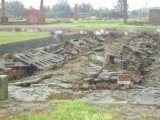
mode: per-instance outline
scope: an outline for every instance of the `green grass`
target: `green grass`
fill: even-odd
[[[80,20],[74,21],[76,20],[70,20],[74,23],[55,24],[33,25],[6,25],[4,26],[0,25],[0,28],[13,28],[18,27],[23,28],[21,27],[26,28],[58,28],[75,29],[103,29],[108,28],[123,29],[121,30],[126,29],[156,29],[160,28],[160,26],[146,25],[142,26],[130,25],[124,25],[123,23],[123,19],[114,19],[112,20]],[[137,18],[133,18],[128,20],[130,22],[136,22],[141,21]],[[48,23],[52,21],[55,21],[55,19],[46,19],[47,24]],[[147,22],[148,20],[146,19],[148,18],[141,20]]]
[[[13,42],[27,40],[39,38],[50,36],[50,34],[46,32],[44,33],[36,33],[22,32],[0,32],[0,44],[4,43]]]
[[[145,117],[141,117],[135,120],[157,120],[157,119],[153,117],[147,118]]]
[[[107,109],[107,111],[98,109],[95,108],[93,103],[92,103],[88,101],[54,101],[49,104],[52,108],[52,110],[48,113],[44,112],[40,113],[41,112],[36,113],[32,113],[30,112],[26,113],[22,113],[20,116],[16,117],[11,116],[10,115],[9,120],[128,120],[128,117],[130,116],[124,117],[126,116],[121,116],[120,114],[112,112],[111,110],[110,113]],[[156,120],[156,118],[150,117],[151,118],[141,117],[133,120]],[[103,105],[102,108],[104,107]]]
[[[60,28],[73,29],[92,29],[90,30],[99,29],[105,29],[109,28],[122,30],[131,29],[146,29],[144,30],[153,29],[159,29],[160,27],[160,26],[146,25],[142,26],[130,25],[124,25],[123,23],[123,19],[115,19],[111,20],[76,20],[72,20],[73,23],[50,24],[34,25],[0,25],[0,29],[7,28],[49,28],[53,29],[57,28],[62,29]],[[1,32],[0,30],[0,43],[15,42],[13,41],[27,40],[36,38],[40,38],[45,37],[51,35],[48,33],[36,33],[18,32],[13,32],[15,33],[9,32]],[[129,19],[129,22],[135,22],[140,20],[137,18],[132,18],[134,19]],[[55,21],[55,19],[46,19],[46,22],[49,23],[52,21]],[[143,19],[142,21],[147,21],[147,19]],[[10,20],[13,21],[17,21],[15,20]],[[23,19],[22,21],[24,21]]]
[[[108,114],[101,111],[97,111],[92,107],[92,103],[91,103],[87,101],[57,101],[52,103],[53,106],[57,108],[50,113],[46,114],[34,115],[28,114],[24,114],[17,119],[15,120],[116,120]]]

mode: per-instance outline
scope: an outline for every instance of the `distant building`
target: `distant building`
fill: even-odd
[[[27,23],[36,24],[41,23],[45,23],[45,20],[43,16],[41,11],[39,10],[29,10],[28,12],[27,10],[26,17],[26,21]]]
[[[77,19],[86,19],[91,16],[87,13],[77,13],[76,16]],[[75,13],[73,12],[70,13],[70,18],[74,18],[75,17]]]
[[[156,25],[160,25],[160,9],[150,9],[149,14],[149,23],[152,24]]]
[[[45,16],[43,4],[43,0],[41,0],[40,6],[40,10],[35,10],[37,9],[33,10],[30,10],[26,12],[26,22],[29,23],[34,24],[45,23]]]
[[[15,17],[11,14],[7,12],[5,12],[5,16],[4,18],[1,12],[0,13],[0,24],[4,23],[8,23],[8,18],[13,18]]]
[[[8,23],[8,17],[6,17],[6,15],[5,11],[6,13],[5,8],[5,0],[1,0],[0,9],[0,14],[1,12],[0,19],[0,24],[4,23]]]
[[[74,18],[76,20],[80,18],[81,19],[85,19],[90,18],[91,12],[91,5],[87,6],[89,7],[89,11],[86,13],[79,13],[78,10],[78,4],[75,4]]]
[[[12,18],[14,18],[14,16],[8,12],[5,12],[5,17]],[[0,11],[0,18],[2,18],[2,13]]]
[[[109,14],[109,18],[113,18],[118,19],[119,18],[123,18],[124,14],[121,12],[117,12],[113,11]]]
[[[83,19],[87,19],[89,16],[89,14],[87,13],[79,13],[77,14],[78,18]]]

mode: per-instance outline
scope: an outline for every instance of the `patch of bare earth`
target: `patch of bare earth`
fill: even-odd
[[[53,107],[50,107],[48,103],[49,102],[22,102],[18,101],[8,100],[9,101],[0,102],[0,120],[8,120],[12,118],[14,118],[22,114],[23,113],[39,114],[47,113],[52,110],[53,110]]]
[[[142,105],[138,105],[122,104],[95,104],[95,108],[98,110],[104,110],[105,112],[111,114],[109,115],[118,116],[120,118],[122,117],[123,119],[128,120],[137,120],[141,118],[144,118],[146,120],[159,120],[160,118],[160,106],[154,106],[146,105],[148,106]]]

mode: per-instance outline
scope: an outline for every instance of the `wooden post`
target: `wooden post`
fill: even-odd
[[[6,75],[0,75],[0,101],[3,100],[7,99],[8,97],[8,76]]]

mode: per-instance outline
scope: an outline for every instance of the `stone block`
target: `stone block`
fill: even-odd
[[[95,84],[92,84],[91,86],[92,90],[96,90],[97,88]]]
[[[109,86],[111,85],[104,83],[102,85],[104,90],[105,89],[109,89]]]
[[[81,89],[88,90],[90,89],[90,85],[88,83],[84,83],[81,87]]]
[[[101,83],[97,83],[96,86],[97,89],[103,89],[103,84]]]
[[[131,75],[130,74],[126,75],[128,74],[124,75],[126,74],[122,74],[118,75],[118,81],[131,81]]]
[[[132,76],[132,81],[135,83],[139,83],[141,80],[141,76],[137,74],[133,73]]]
[[[115,89],[119,89],[123,86],[119,84],[114,83],[116,84],[112,84],[108,87],[113,90]]]
[[[0,75],[0,100],[4,100],[8,98],[8,76],[6,75]]]
[[[122,88],[121,86],[121,89],[125,89],[124,90],[132,88],[130,86],[132,85],[128,84],[124,84]]]
[[[88,74],[88,78],[94,78],[98,76],[100,74],[97,72],[89,72]]]

